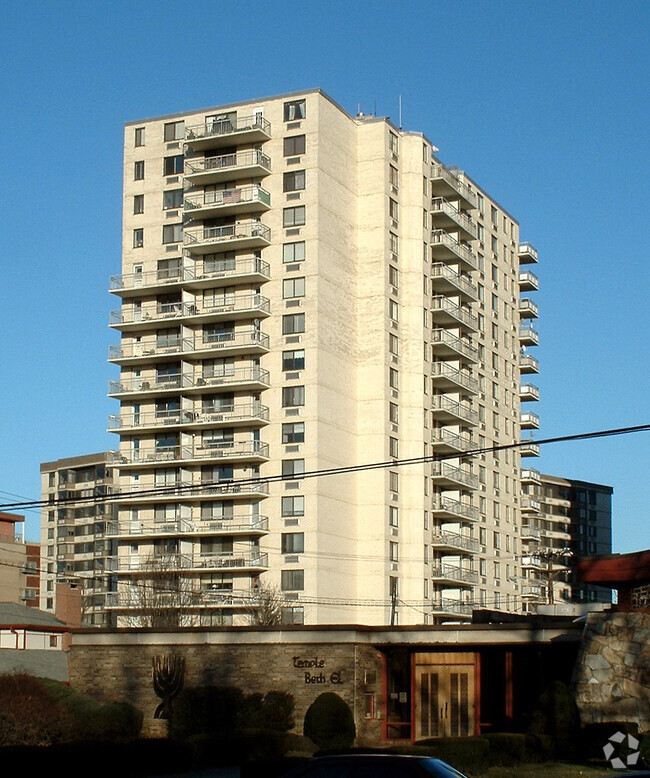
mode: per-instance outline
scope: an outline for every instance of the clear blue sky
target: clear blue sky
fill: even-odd
[[[521,236],[539,250],[540,360],[540,438],[648,423],[648,263],[646,253],[649,130],[650,2],[485,2],[367,2],[248,2],[104,2],[5,0],[0,11],[3,49],[0,65],[0,106],[5,128],[2,211],[9,218],[2,247],[6,303],[2,311],[2,452],[0,456],[0,501],[40,498],[39,464],[45,461],[115,448],[118,439],[105,432],[107,417],[118,405],[106,397],[107,386],[118,370],[106,362],[108,345],[119,338],[108,329],[108,312],[120,304],[107,293],[109,275],[120,273],[121,128],[126,121],[319,86],[347,110],[397,117],[401,95],[403,129],[426,132],[446,164],[461,166],[521,222]],[[650,432],[615,438],[545,446],[532,467],[550,473],[614,486],[614,549],[621,552],[650,547],[646,491]],[[38,538],[38,512],[27,511],[27,538]]]

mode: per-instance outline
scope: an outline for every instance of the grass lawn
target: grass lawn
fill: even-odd
[[[555,762],[548,763],[522,764],[510,767],[492,767],[481,778],[596,778],[608,774],[615,774],[624,775],[624,772],[601,766],[585,765]]]

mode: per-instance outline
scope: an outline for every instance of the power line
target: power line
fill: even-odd
[[[98,504],[108,502],[121,502],[125,499],[164,495],[175,496],[187,491],[200,491],[218,488],[227,493],[230,488],[267,483],[302,480],[333,475],[338,475],[437,462],[460,457],[470,457],[487,453],[515,449],[529,445],[530,441],[522,441],[512,443],[468,450],[441,455],[424,456],[406,459],[393,459],[381,462],[322,469],[289,475],[276,475],[246,479],[221,481],[207,481],[195,484],[163,486],[150,489],[85,497],[74,496],[58,498],[52,501],[44,500],[0,504],[0,510],[34,507],[45,507],[71,503],[75,504],[84,503]],[[650,431],[650,424],[553,437],[534,441],[538,445],[594,439]],[[168,465],[174,462],[160,462]]]

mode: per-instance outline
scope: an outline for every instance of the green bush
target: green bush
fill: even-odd
[[[580,720],[578,708],[567,686],[559,681],[553,681],[541,695],[532,714],[528,733],[538,738],[548,758],[557,759],[570,759],[575,758],[579,751],[580,735]]]
[[[490,744],[486,737],[479,736],[472,737],[444,738],[430,739],[419,741],[413,746],[396,746],[388,749],[390,753],[409,754],[429,756],[443,760],[462,772],[476,774],[487,771],[490,766]]]
[[[9,674],[0,676],[0,746],[43,746],[76,737],[76,723],[64,708],[37,678],[24,674]]]
[[[293,728],[294,724],[294,698],[290,693],[279,691],[269,691],[264,697],[262,703],[262,725],[266,728],[284,732]]]
[[[169,733],[172,738],[182,740],[193,735],[214,732],[231,732],[235,730],[241,713],[244,697],[242,691],[235,687],[217,687],[207,686],[183,689],[173,701],[169,726]]]
[[[343,750],[352,747],[356,734],[356,730],[352,711],[346,702],[338,695],[332,692],[324,692],[318,696],[306,712],[304,723],[304,734],[322,750]]]
[[[490,766],[513,766],[527,761],[529,748],[527,749],[527,739],[532,737],[521,733],[490,733],[483,736],[488,740],[490,747]]]

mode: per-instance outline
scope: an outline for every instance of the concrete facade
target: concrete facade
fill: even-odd
[[[121,372],[108,389],[121,408],[108,422],[121,441],[109,460],[119,472],[121,500],[108,534],[118,548],[111,565],[119,586],[106,602],[122,625],[145,625],[171,617],[178,624],[244,624],[252,621],[264,592],[279,593],[285,622],[395,624],[469,621],[474,605],[521,612],[520,455],[537,455],[534,444],[518,447],[521,429],[536,429],[538,416],[521,410],[521,401],[536,401],[539,390],[519,377],[539,370],[528,348],[537,344],[537,305],[525,293],[537,289],[537,277],[524,266],[538,261],[533,246],[519,243],[518,222],[463,172],[443,166],[425,134],[401,131],[385,118],[349,115],[318,89],[227,106],[130,123],[125,126],[122,274],[111,279],[111,291],[122,300],[110,322],[121,338],[108,355]],[[384,466],[312,478],[312,472],[380,463]]]

